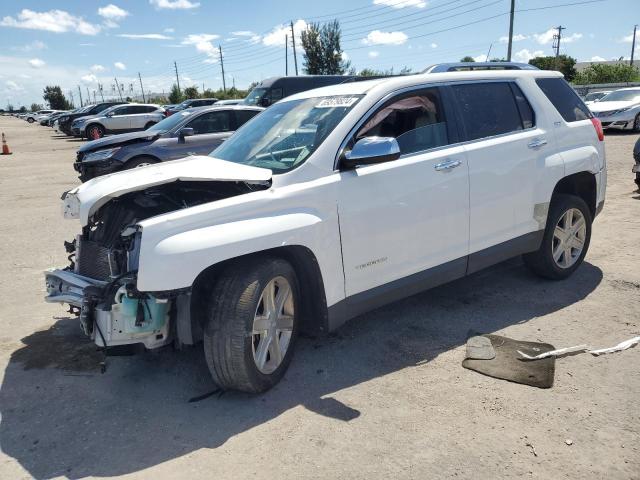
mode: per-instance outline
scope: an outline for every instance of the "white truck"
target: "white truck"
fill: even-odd
[[[558,72],[509,70],[423,74],[335,85],[290,96],[254,117],[208,157],[191,157],[96,178],[64,194],[64,216],[80,220],[83,232],[66,245],[73,261],[67,268],[46,272],[47,301],[69,303],[79,316],[83,328],[100,347],[140,343],[150,349],[171,343],[194,344],[202,339],[210,372],[219,387],[259,393],[279,382],[291,360],[298,331],[329,332],[347,320],[379,306],[472,273],[513,256],[523,255],[528,268],[548,279],[565,279],[577,269],[587,253],[593,219],[604,206],[606,169],[602,127]]]

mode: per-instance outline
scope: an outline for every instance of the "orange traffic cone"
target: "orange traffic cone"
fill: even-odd
[[[7,144],[4,132],[2,134],[2,155],[11,155],[12,153],[9,148]]]

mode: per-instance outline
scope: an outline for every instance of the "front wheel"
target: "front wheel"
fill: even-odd
[[[635,117],[633,125],[633,131],[637,133],[640,132],[640,113],[635,116]]]
[[[528,268],[540,276],[555,280],[560,280],[569,277],[582,263],[589,247],[592,223],[592,214],[587,205],[582,198],[573,195],[559,194],[552,199],[543,240],[539,250],[524,255],[523,259]]]
[[[278,383],[284,374],[291,360],[298,327],[299,291],[297,278],[294,270],[288,262],[275,258],[249,259],[228,269],[216,279],[215,285],[208,294],[204,333],[204,349],[208,366],[215,383],[222,388],[255,393],[266,391]]]
[[[30,118],[27,119],[27,122],[30,123],[34,123],[35,120],[34,119],[30,117]]]

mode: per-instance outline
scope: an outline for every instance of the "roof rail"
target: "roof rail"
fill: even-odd
[[[435,73],[461,71],[490,70],[538,70],[538,68],[530,64],[514,62],[494,62],[466,62],[444,63],[431,65],[420,73]]]

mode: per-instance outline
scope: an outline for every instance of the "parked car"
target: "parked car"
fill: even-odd
[[[151,349],[169,343],[192,344],[203,337],[205,357],[213,378],[220,388],[259,392],[276,385],[288,367],[299,331],[326,332],[371,309],[466,275],[522,253],[526,264],[534,273],[549,279],[566,279],[581,265],[589,246],[592,221],[604,206],[606,182],[604,136],[599,122],[558,72],[513,70],[414,75],[337,85],[297,94],[275,104],[245,124],[208,157],[195,156],[95,178],[63,195],[63,215],[79,220],[83,231],[67,249],[74,252],[68,268],[46,272],[47,301],[70,303],[79,314],[80,324],[99,346],[140,343]]]
[[[71,125],[74,120],[83,116],[96,115],[105,110],[115,105],[121,105],[127,103],[120,101],[109,101],[96,104],[93,104],[82,107],[78,110],[62,116],[58,118],[59,126],[59,130],[72,137]]]
[[[111,133],[121,133],[134,131],[145,130],[159,122],[165,118],[164,111],[159,105],[147,104],[135,104],[131,103],[124,105],[117,105],[105,110],[97,115],[85,116],[79,118],[73,121],[71,131],[74,136],[84,137],[95,140],[101,138],[106,134]]]
[[[40,117],[39,121],[40,125],[45,126],[51,126],[52,122],[60,116],[66,113],[69,113],[69,111],[55,111],[50,114]]]
[[[98,176],[141,166],[185,157],[191,155],[207,155],[231,135],[236,129],[264,109],[259,107],[233,106],[191,108],[178,112],[143,131],[110,136],[86,143],[78,151],[74,167],[83,182]]]
[[[588,105],[594,102],[596,102],[606,95],[612,92],[613,91],[610,90],[606,91],[590,92],[583,96],[584,103]]]
[[[624,88],[614,91],[603,97],[597,102],[590,104],[589,107],[595,116],[601,120],[604,129],[632,130],[636,132],[640,132],[640,87],[634,87],[630,88]]]
[[[181,103],[170,108],[166,110],[166,116],[169,116],[177,112],[190,108],[206,106],[212,105],[218,102],[218,99],[214,98],[205,98],[203,99],[190,99],[186,100]]]
[[[432,65],[423,71],[421,73],[437,73],[462,71],[511,70],[537,70],[537,67],[530,64],[514,62],[454,62],[450,63],[444,63]]]
[[[633,155],[635,163],[632,169],[632,173],[635,173],[635,182],[638,188],[639,193],[640,191],[640,139],[639,137],[634,146]]]
[[[25,120],[29,123],[33,123],[37,121],[41,118],[46,115],[48,115],[54,112],[54,110],[38,110],[40,111],[27,113],[24,117]]]
[[[252,89],[243,101],[244,105],[253,105],[267,107],[280,100],[291,95],[316,88],[332,85],[366,80],[372,77],[367,77],[343,75],[304,75],[306,76],[284,77],[274,77],[263,80]]]
[[[244,100],[245,99],[228,99],[226,100],[219,100],[216,102],[216,106],[227,105],[225,106],[231,105],[235,105],[242,104]]]

